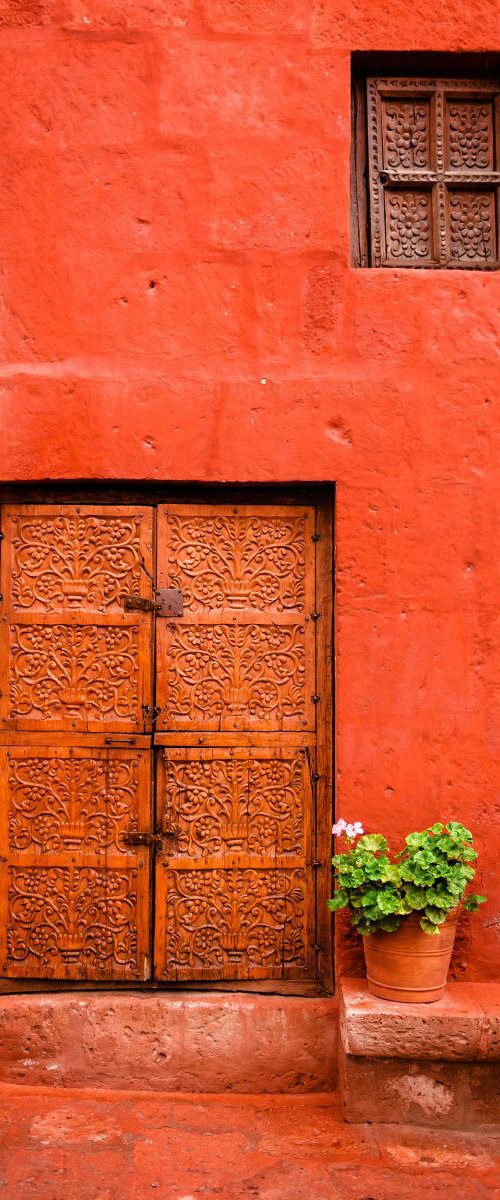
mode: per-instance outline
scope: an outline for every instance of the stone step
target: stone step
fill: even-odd
[[[328,998],[196,992],[185,993],[133,992],[121,993],[100,991],[83,993],[29,994],[2,996],[0,1008],[0,1038],[1,1042],[0,1081],[21,1084],[199,1093],[233,1092],[250,1094],[331,1092],[335,1086],[337,1047],[337,1010],[335,1001]]]
[[[344,1117],[351,1122],[404,1123],[452,1129],[470,1129],[474,1127],[497,1127],[500,1120],[500,985],[496,983],[449,983],[442,1000],[429,1004],[396,1003],[370,996],[366,981],[345,978],[340,981],[340,1056],[339,1061]]]

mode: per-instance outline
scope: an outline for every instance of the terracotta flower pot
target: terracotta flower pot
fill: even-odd
[[[421,929],[419,916],[416,912],[403,919],[398,930],[390,933],[380,932],[363,937],[369,991],[374,995],[382,998],[405,1003],[427,1003],[439,1000],[444,992],[458,918],[458,908],[449,913],[445,922],[441,925],[437,936],[429,935]]]

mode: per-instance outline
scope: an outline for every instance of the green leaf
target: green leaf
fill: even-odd
[[[473,894],[475,895],[470,895],[465,899],[463,907],[466,911],[473,912],[477,910],[481,904],[486,902],[487,897],[481,895]]]
[[[460,841],[467,841],[472,843],[473,837],[471,831],[459,823],[450,821],[451,822],[447,822],[447,828],[454,836],[459,838]]]
[[[407,836],[405,840],[406,841],[406,845],[412,849],[415,849],[425,844],[426,839],[424,834],[416,832]]]
[[[431,922],[424,916],[420,918],[420,924],[423,931],[433,936],[437,936],[439,932],[438,927]]]
[[[348,897],[344,891],[337,890],[332,898],[328,900],[328,906],[331,911],[336,911],[347,906],[349,902]]]
[[[399,897],[397,893],[386,890],[380,892],[378,895],[377,905],[380,912],[387,914],[396,913],[399,909]]]
[[[454,896],[439,892],[434,888],[428,888],[426,894],[426,903],[433,905],[438,908],[447,910],[454,906],[455,902]]]
[[[381,874],[380,878],[385,882],[389,882],[398,884],[400,881],[400,872],[399,867],[392,863],[388,860],[381,860]]]
[[[425,911],[425,917],[434,925],[438,926],[446,920],[447,913],[431,906],[426,906]]]
[[[384,931],[389,932],[394,931],[400,927],[401,923],[401,918],[398,916],[389,916],[384,919],[381,923],[381,927]]]
[[[388,850],[388,844],[386,839],[383,835],[377,834],[370,835],[363,835],[359,840],[357,844],[357,849],[373,852],[384,851]]]
[[[404,900],[408,903],[409,911],[416,910],[421,910],[425,908],[427,901],[427,895],[425,890],[410,886],[404,890]]]

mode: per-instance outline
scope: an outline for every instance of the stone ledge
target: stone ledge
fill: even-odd
[[[343,977],[339,984],[340,1010],[340,1029],[343,1048],[348,1056],[364,1058],[391,1058],[442,1061],[492,1062],[500,1060],[500,983],[450,983],[442,1000],[429,1004],[402,1004],[377,998],[369,994],[366,980]]]
[[[20,1084],[185,1092],[296,1093],[332,1091],[335,1087],[338,1030],[336,1001],[328,998],[304,998],[233,993],[92,992],[6,995],[0,999],[0,1081]]]

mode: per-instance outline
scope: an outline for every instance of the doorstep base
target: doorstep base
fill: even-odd
[[[7,995],[0,999],[1,1082],[64,1087],[204,1093],[290,1093],[331,1092],[335,1090],[338,1028],[336,1002],[329,998],[309,998],[206,992],[184,994],[101,992]]]
[[[444,1061],[361,1058],[349,1056],[341,1051],[340,1073],[344,1120],[350,1123],[392,1123],[467,1131],[479,1127],[484,1128],[497,1127],[500,1120],[500,1068],[498,1063],[448,1062]]]
[[[400,1003],[374,996],[369,992],[366,980],[345,978],[340,981],[340,1069],[344,1116],[350,1122],[404,1123],[465,1130],[479,1126],[491,1126],[500,1121],[500,985],[493,983],[449,983],[441,1000],[431,1004]]]

